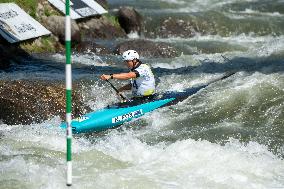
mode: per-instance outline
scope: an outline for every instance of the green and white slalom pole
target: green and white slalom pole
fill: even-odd
[[[71,125],[72,117],[72,78],[71,57],[71,28],[70,7],[70,0],[66,0],[65,3],[66,3],[65,32],[65,38],[66,58],[65,78],[66,80],[66,121],[67,125],[66,129],[67,141],[67,170],[67,186],[71,186],[72,184],[72,153],[71,149],[72,141],[72,129]]]

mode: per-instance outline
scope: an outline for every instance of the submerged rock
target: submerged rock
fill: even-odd
[[[91,41],[86,41],[79,43],[75,50],[80,53],[87,53],[91,52],[96,54],[99,55],[105,55],[112,54],[112,51],[106,47],[103,46]]]
[[[34,122],[41,122],[50,118],[53,116],[60,116],[64,121],[65,117],[65,85],[58,83],[50,83],[46,81],[0,81],[0,118],[4,123],[9,124],[30,124]],[[85,112],[88,108],[84,106],[82,102],[82,98],[79,94],[78,87],[74,86],[73,91],[72,99],[73,105],[72,112],[74,116],[78,116]]]
[[[147,32],[145,36],[152,37],[159,37],[163,38],[176,37],[189,38],[194,36],[198,34],[202,34],[206,32],[207,31],[203,31],[202,26],[197,24],[196,21],[188,19],[174,18],[170,17],[165,19],[157,26],[152,30]]]
[[[180,54],[176,48],[169,45],[169,44],[161,42],[155,42],[147,40],[139,39],[135,40],[133,40],[124,42],[120,44],[116,47],[116,54],[121,54],[125,51],[131,49],[135,50],[143,57],[150,57],[157,58],[161,57],[166,58],[176,57],[180,55]]]
[[[130,7],[124,7],[120,8],[117,14],[118,19],[119,23],[123,29],[124,29],[127,34],[136,32],[140,35],[142,31],[143,27],[143,19],[142,17],[134,8]]]

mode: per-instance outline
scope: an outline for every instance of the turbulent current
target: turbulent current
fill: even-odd
[[[114,188],[162,188],[225,189],[229,188],[240,189],[277,189],[284,188],[284,54],[284,0],[278,0],[153,0],[124,1],[110,0],[110,9],[114,11],[123,5],[134,6],[145,18],[145,37],[155,42],[166,42],[183,52],[178,58],[152,58],[142,57],[143,62],[150,63],[157,79],[157,91],[162,92],[170,90],[181,91],[187,88],[204,84],[222,76],[226,72],[233,71],[237,73],[224,80],[216,82],[176,105],[162,108],[125,124],[119,128],[97,133],[75,135],[72,142],[73,158],[73,188]],[[66,188],[66,133],[58,128],[62,121],[58,116],[38,124],[24,125],[12,125],[0,124],[0,188],[36,188]],[[73,54],[73,80],[81,81],[84,103],[96,110],[118,101],[117,97],[109,85],[98,79],[101,73],[117,73],[126,70],[118,56],[98,56],[91,53]],[[26,61],[10,70],[1,72],[0,79],[29,79],[64,80],[64,56],[60,54],[39,55],[38,59]],[[156,24],[169,17],[187,20],[195,24],[195,34],[190,37],[175,36],[161,37],[155,30]],[[114,85],[121,86],[125,82],[113,81]],[[116,43],[123,39],[118,39],[107,43]]]

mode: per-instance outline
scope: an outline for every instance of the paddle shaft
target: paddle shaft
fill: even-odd
[[[223,58],[229,62],[230,62],[232,61],[228,58],[222,55],[221,55]]]
[[[113,84],[108,80],[106,80],[110,85],[116,92],[123,100],[127,100],[127,98],[123,96]]]
[[[225,75],[220,78],[214,80],[209,83],[210,84],[216,82],[216,81],[225,79],[235,74],[236,73],[238,72],[235,71],[232,71],[225,73]],[[224,61],[225,60],[232,64],[232,61],[228,58],[222,55],[221,55],[223,59],[224,57]]]

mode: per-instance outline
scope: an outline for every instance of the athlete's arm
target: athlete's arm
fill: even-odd
[[[123,73],[108,75],[104,75],[106,74],[101,75],[101,79],[104,80],[108,80],[112,78],[115,79],[123,80],[127,80],[132,78],[136,78],[137,76],[136,72],[129,72],[127,73]]]

